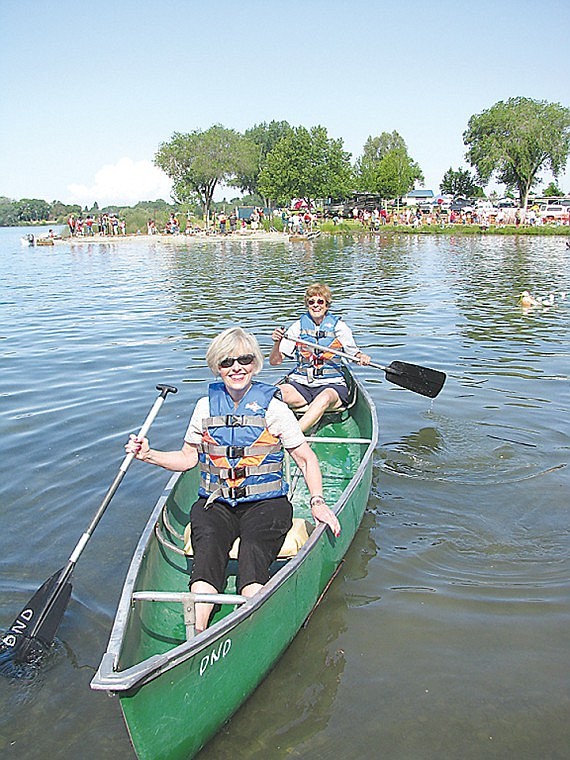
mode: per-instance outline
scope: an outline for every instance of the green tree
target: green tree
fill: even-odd
[[[396,130],[391,133],[385,132],[375,137],[369,136],[363,148],[363,155],[357,161],[356,165],[357,171],[361,168],[372,166],[380,162],[385,155],[392,150],[403,148],[407,149],[406,143]]]
[[[256,147],[257,163],[249,173],[238,174],[237,179],[237,185],[242,191],[254,196],[258,196],[259,192],[258,185],[259,175],[265,164],[268,155],[279,141],[288,135],[292,132],[292,128],[287,121],[271,121],[268,125],[266,122],[256,125],[245,131],[244,137],[252,142]]]
[[[17,215],[20,222],[29,222],[44,221],[50,219],[51,209],[51,205],[44,200],[38,199],[29,199],[25,198],[16,202]]]
[[[443,177],[440,187],[440,192],[457,196],[462,196],[466,198],[475,197],[481,194],[482,190],[475,182],[474,178],[468,170],[464,170],[460,167],[456,172],[450,167],[446,172]]]
[[[280,203],[289,203],[292,198],[303,198],[309,203],[313,198],[344,197],[353,189],[353,173],[350,161],[350,154],[344,151],[342,139],[335,140],[328,137],[326,128],[317,125],[308,130],[303,127],[294,128],[290,133],[279,141],[267,156],[265,165],[259,176],[259,191],[266,197]]]
[[[0,197],[0,226],[13,226],[17,225],[19,220],[18,213],[17,202],[7,197]]]
[[[551,182],[543,192],[544,197],[559,197],[564,195],[563,191],[560,188],[555,182]]]
[[[384,198],[401,198],[413,189],[416,182],[423,183],[424,179],[420,166],[409,156],[405,140],[394,130],[391,134],[386,132],[376,137],[369,137],[364,146],[362,157],[356,163],[357,184],[360,190],[381,195]]]
[[[469,147],[465,157],[475,169],[479,180],[486,185],[493,174],[508,188],[514,188],[518,191],[520,205],[525,208],[530,191],[539,179],[538,173],[543,169],[549,169],[555,177],[564,169],[570,150],[570,110],[557,103],[550,103],[516,96],[505,102],[500,101],[487,110],[471,117],[463,137],[465,145]]]
[[[406,148],[396,148],[388,152],[383,158],[378,166],[377,179],[377,189],[374,191],[386,198],[393,198],[400,199],[414,188],[416,182],[423,183],[424,177],[418,164],[411,159]]]
[[[252,172],[257,160],[254,145],[241,134],[217,124],[204,131],[198,130],[185,134],[175,132],[170,141],[161,143],[153,161],[173,180],[173,198],[178,203],[192,203],[197,197],[204,206],[207,223],[209,224],[211,204],[216,186],[220,183],[235,185],[237,176]]]

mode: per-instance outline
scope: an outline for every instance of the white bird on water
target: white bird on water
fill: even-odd
[[[528,290],[524,290],[520,295],[519,300],[521,307],[528,308],[541,305],[537,299],[532,296]]]
[[[519,303],[524,308],[528,308],[540,306],[544,308],[549,308],[555,305],[556,300],[562,301],[566,299],[568,293],[564,291],[557,293],[554,291],[550,291],[546,296],[533,296],[527,289],[519,295]]]
[[[541,297],[537,299],[542,306],[548,308],[553,306],[555,302],[555,293],[551,291],[547,296]]]

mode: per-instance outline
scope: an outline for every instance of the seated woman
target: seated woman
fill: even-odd
[[[353,356],[362,366],[370,363],[371,357],[357,349],[351,330],[341,318],[330,313],[329,308],[332,301],[332,295],[329,286],[317,283],[307,288],[304,299],[307,312],[286,330],[278,326],[272,333],[274,344],[269,361],[272,366],[280,365],[285,357],[296,358],[297,366],[281,387],[283,400],[293,409],[300,408],[308,404],[308,408],[299,420],[301,429],[306,432],[319,421],[325,412],[337,409],[348,403],[348,390],[340,364],[331,353],[326,351],[327,347],[341,350]],[[302,345],[303,340],[323,347],[322,351]]]
[[[222,381],[210,384],[207,395],[197,402],[180,451],[165,452],[149,448],[148,439],[131,436],[124,449],[139,459],[173,471],[186,471],[196,466],[200,468],[199,498],[192,506],[190,515],[194,556],[189,590],[196,593],[222,593],[229,552],[236,538],[240,537],[238,560],[238,593],[251,597],[269,580],[269,567],[276,557],[292,522],[292,506],[287,497],[288,486],[283,477],[283,448],[288,451],[304,476],[310,495],[310,505],[314,519],[327,524],[337,537],[340,533],[340,523],[323,499],[322,478],[318,460],[306,440],[293,413],[279,398],[279,389],[275,386],[253,381],[253,376],[262,370],[263,358],[256,338],[240,328],[229,328],[213,339],[206,355],[208,366]],[[199,602],[196,606],[196,632],[206,629],[213,605]]]

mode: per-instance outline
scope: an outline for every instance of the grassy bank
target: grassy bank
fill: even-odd
[[[427,235],[452,235],[479,236],[483,235],[562,236],[570,237],[570,226],[560,225],[520,226],[510,225],[501,227],[495,226],[484,228],[479,225],[448,224],[444,226],[438,225],[422,225],[417,227],[405,225],[383,225],[376,231],[371,231],[363,227],[361,223],[347,220],[335,225],[332,221],[325,221],[320,225],[321,233],[333,234],[356,233],[361,234],[365,233],[385,235],[396,234]]]

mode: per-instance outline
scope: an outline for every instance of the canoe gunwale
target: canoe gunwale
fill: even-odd
[[[175,473],[170,479],[158,500],[140,537],[129,567],[105,654],[91,683],[91,689],[124,693],[132,692],[188,659],[196,656],[221,637],[226,636],[259,608],[298,570],[327,531],[327,525],[321,524],[317,525],[297,554],[275,573],[257,594],[228,615],[193,638],[182,643],[162,654],[154,655],[121,671],[116,670],[124,634],[133,602],[133,593],[140,566],[149,542],[153,540],[155,525],[166,502],[179,479],[185,473]],[[378,424],[375,406],[368,393],[356,379],[359,393],[363,395],[371,414],[372,428],[369,442],[360,462],[351,479],[332,509],[339,517],[352,496],[369,466],[378,438]],[[160,589],[148,589],[155,592]]]

